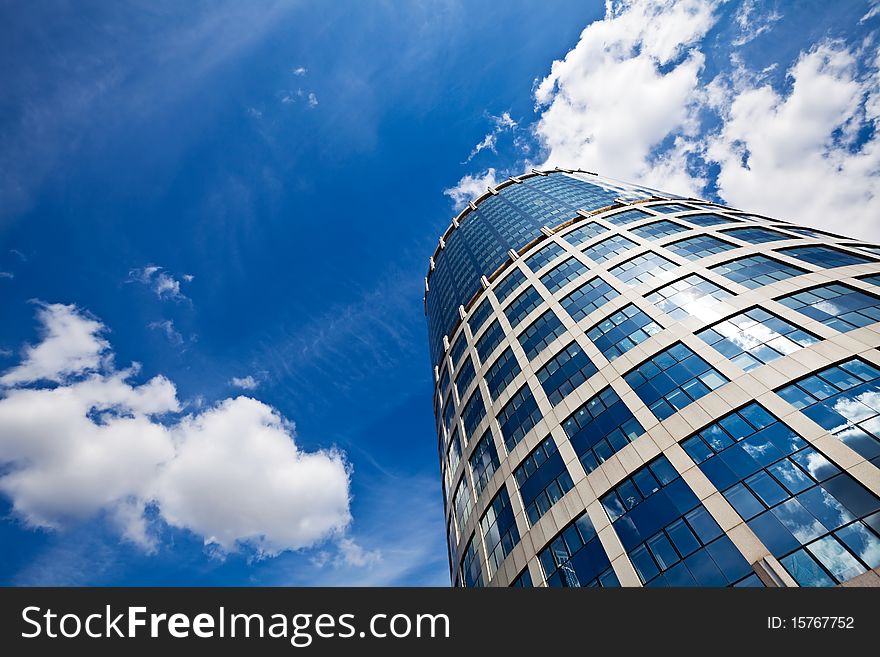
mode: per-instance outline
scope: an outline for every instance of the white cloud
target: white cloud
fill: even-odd
[[[59,304],[40,304],[37,311],[37,316],[42,326],[42,340],[38,345],[26,347],[23,361],[0,377],[0,386],[11,386],[42,381],[60,382],[68,377],[80,375],[106,366],[112,357],[109,351],[110,345],[103,336],[104,326],[97,320],[78,311],[74,306]]]
[[[248,375],[244,377],[232,377],[229,382],[230,385],[247,390],[253,390],[258,387],[259,383],[255,377],[251,375]]]
[[[731,204],[793,221],[869,239],[880,239],[880,139],[875,132],[863,145],[856,142],[861,129],[877,125],[880,115],[880,78],[876,61],[869,63],[869,73],[859,76],[857,62],[859,54],[838,41],[824,41],[801,55],[788,71],[791,87],[787,94],[781,94],[768,84],[756,83],[742,75],[719,83],[725,98],[719,109],[723,122],[721,129],[706,140],[705,159],[721,166],[717,181],[719,195]],[[839,222],[845,217],[845,227]]]
[[[129,271],[128,281],[141,283],[151,288],[160,299],[170,299],[178,301],[189,300],[181,291],[181,283],[162,267],[157,265],[149,265],[142,268],[134,268]],[[195,278],[189,274],[183,274],[182,279],[186,282],[190,282]]]
[[[873,18],[880,15],[880,0],[871,0],[869,9],[862,17],[859,22],[864,23]]]
[[[149,549],[154,547],[154,529],[144,516],[148,507],[154,508],[162,522],[200,534],[207,545],[228,553],[246,544],[262,556],[310,546],[328,538],[340,538],[349,523],[349,469],[342,454],[332,449],[304,452],[296,446],[294,427],[266,404],[244,396],[228,399],[180,419],[174,419],[181,408],[173,382],[159,375],[142,384],[133,383],[139,369],[115,370],[102,324],[71,306],[53,304],[41,306],[38,312],[45,338],[40,344],[27,350],[24,361],[0,378],[3,386],[31,384],[2,390],[0,400],[0,491],[11,499],[15,514],[31,526],[57,528],[101,513],[116,521],[123,536]],[[36,385],[44,379],[58,383],[54,386]]]
[[[756,4],[755,0],[744,0],[738,9],[734,18],[741,31],[740,36],[733,40],[732,45],[737,46],[743,45],[753,40],[772,29],[773,24],[781,19],[782,15],[774,9],[765,14],[760,16],[756,16]]]
[[[579,167],[677,193],[702,196],[712,174],[719,196],[729,204],[818,227],[841,231],[840,217],[846,217],[846,231],[853,236],[877,240],[880,230],[880,133],[877,129],[880,112],[880,58],[870,38],[855,47],[827,39],[802,52],[787,72],[788,86],[783,92],[770,83],[771,66],[759,72],[745,69],[735,51],[731,53],[732,68],[707,81],[702,78],[706,35],[717,19],[713,13],[719,2],[711,0],[627,0],[608,3],[605,18],[586,27],[577,44],[536,87],[535,97],[540,115],[534,132],[545,152],[544,166]],[[767,31],[780,18],[773,10],[759,15],[754,2],[745,2],[735,16],[741,34],[730,46],[741,44]],[[459,204],[465,195],[452,196]]]
[[[454,187],[446,189],[442,192],[453,200],[456,210],[460,210],[471,200],[480,196],[486,192],[489,187],[495,187],[499,182],[496,176],[496,169],[491,167],[482,174],[470,175],[463,176]]]
[[[542,113],[535,130],[546,151],[545,166],[581,167],[611,176],[683,193],[695,193],[701,182],[680,174],[689,150],[685,139],[657,158],[652,150],[674,133],[690,135],[696,130],[696,100],[700,86],[699,77],[705,58],[696,47],[715,22],[714,10],[718,3],[707,0],[628,0],[607,3],[605,19],[591,24],[583,30],[578,43],[562,60],[553,62],[550,74],[537,85],[535,98]]]
[[[184,339],[181,333],[175,327],[173,320],[165,320],[161,321],[155,321],[148,324],[148,329],[161,331],[172,345],[180,346],[184,343]]]
[[[0,278],[10,279],[14,279],[14,274],[11,272],[4,271],[0,271]]]
[[[361,567],[368,567],[382,562],[383,558],[382,554],[380,550],[368,550],[364,548],[352,539],[348,537],[344,537],[338,541],[337,546],[339,553],[339,565]]]
[[[507,111],[498,116],[489,115],[494,125],[492,131],[486,134],[482,141],[476,144],[463,164],[469,163],[479,152],[489,149],[494,153],[498,137],[502,132],[515,130],[518,125],[512,118]]]
[[[297,76],[302,76],[306,75],[308,69],[302,66],[298,66],[292,70],[292,73]]]
[[[318,100],[315,93],[309,92],[307,99],[307,103],[309,108],[315,108],[318,104]]]

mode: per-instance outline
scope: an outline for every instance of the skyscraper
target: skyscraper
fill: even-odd
[[[555,169],[508,179],[468,205],[450,224],[431,259],[424,296],[435,382],[435,407],[452,580],[461,586],[798,586],[880,583],[880,247],[803,226],[603,178],[588,172]]]

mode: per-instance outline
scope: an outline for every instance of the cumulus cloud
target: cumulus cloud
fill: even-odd
[[[553,62],[549,75],[536,85],[535,97],[539,118],[533,131],[543,151],[543,166],[579,167],[677,193],[703,197],[710,188],[726,203],[809,225],[840,231],[840,217],[846,217],[847,231],[855,237],[880,240],[880,133],[877,129],[880,112],[880,58],[870,37],[854,45],[826,39],[804,50],[787,71],[785,88],[773,87],[766,70],[749,71],[732,51],[732,68],[706,80],[703,50],[708,47],[707,35],[717,20],[715,0],[625,0],[608,3],[605,17],[584,29],[576,46],[561,60]],[[780,17],[775,11],[758,12],[756,2],[744,2],[735,15],[740,34],[729,45],[732,49],[767,32]],[[459,206],[468,195],[455,188],[446,191]],[[473,186],[475,177],[462,178],[463,190]]]
[[[615,177],[694,195],[703,181],[682,174],[688,153],[686,137],[695,134],[699,77],[706,57],[696,47],[715,22],[716,3],[708,0],[631,0],[624,2],[608,2],[605,19],[585,27],[576,46],[562,60],[553,62],[550,74],[538,83],[534,97],[542,113],[534,131],[547,152],[544,166],[581,167]],[[671,147],[659,154],[654,149],[675,134],[682,135]]]
[[[253,390],[257,388],[259,384],[256,378],[250,374],[244,377],[232,377],[229,382],[230,385],[247,390]]]
[[[181,282],[166,271],[163,267],[156,265],[149,265],[144,267],[131,269],[129,273],[128,281],[141,283],[152,289],[159,299],[170,299],[178,301],[189,300],[181,291]],[[189,274],[185,274],[181,277],[184,282],[191,282],[195,277]]]
[[[787,73],[792,86],[786,95],[767,84],[755,83],[746,77],[720,83],[724,99],[718,108],[723,120],[721,129],[706,139],[705,159],[720,166],[717,181],[719,195],[731,204],[814,226],[839,231],[844,217],[848,234],[871,239],[880,239],[880,139],[875,131],[880,113],[880,76],[875,59],[864,74],[859,74],[859,53],[839,41],[824,41],[802,54]],[[864,129],[871,129],[871,137],[860,143]]]
[[[74,521],[104,515],[116,522],[122,535],[148,549],[155,548],[156,522],[191,531],[222,553],[246,546],[263,556],[310,546],[329,538],[342,538],[351,518],[349,507],[349,468],[342,453],[329,448],[306,453],[296,445],[294,426],[263,402],[244,396],[226,399],[181,418],[175,385],[161,374],[144,383],[134,382],[140,371],[136,364],[122,371],[114,368],[104,325],[75,307],[48,303],[37,310],[44,336],[42,342],[26,350],[23,361],[0,377],[0,491],[11,499],[15,514],[32,527],[61,528]]]
[[[496,177],[496,169],[490,167],[488,170],[481,174],[463,176],[454,187],[445,189],[443,193],[452,199],[456,210],[462,209],[471,200],[480,196],[485,193],[490,186],[493,187],[497,185],[499,181]]]

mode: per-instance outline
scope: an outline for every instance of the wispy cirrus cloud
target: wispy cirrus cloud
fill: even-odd
[[[134,268],[129,271],[127,282],[137,282],[149,287],[159,299],[168,299],[178,301],[189,301],[188,297],[181,291],[181,281],[189,283],[195,278],[190,274],[182,274],[179,280],[162,267],[152,264],[139,268]]]

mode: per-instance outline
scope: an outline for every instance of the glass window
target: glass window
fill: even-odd
[[[489,578],[494,576],[504,559],[520,540],[509,498],[506,488],[502,486],[488,507],[480,522],[483,537],[488,557]]]
[[[717,313],[710,310],[715,303],[731,297],[731,293],[699,275],[693,274],[685,278],[660,288],[645,298],[673,319],[682,320],[690,316],[695,316],[704,321],[710,321],[717,317]]]
[[[859,279],[876,286],[880,286],[880,274],[871,275],[862,277]]]
[[[698,235],[664,245],[665,248],[678,255],[690,260],[695,260],[725,251],[736,248],[733,244],[709,235]]]
[[[623,225],[644,219],[649,218],[651,215],[636,209],[630,209],[622,212],[618,212],[614,214],[604,216],[603,219],[615,225]]]
[[[590,222],[586,224],[581,225],[564,235],[564,239],[574,246],[578,246],[609,230],[595,222]]]
[[[502,341],[504,333],[497,319],[493,321],[476,343],[476,348],[479,358],[482,363],[486,363],[491,355]]]
[[[468,588],[484,587],[484,582],[480,565],[480,561],[474,541],[476,537],[472,536],[465,550],[461,565],[461,572],[463,580],[463,585]]]
[[[664,456],[660,456],[619,484],[600,499],[643,584],[650,586],[726,586],[736,585],[754,573],[749,565]]]
[[[610,362],[647,339],[663,330],[661,326],[640,310],[633,304],[629,304],[598,323],[587,331],[587,336]]]
[[[597,372],[597,368],[593,364],[583,350],[576,342],[572,342],[552,358],[536,373],[545,393],[552,405],[556,405],[591,376]]]
[[[748,226],[750,227],[735,228],[722,231],[724,234],[750,244],[756,244],[782,240],[797,238],[778,231],[763,227]]]
[[[499,283],[495,287],[494,291],[499,303],[503,303],[508,297],[526,281],[526,276],[519,268],[514,267],[510,273]]]
[[[552,310],[547,310],[517,337],[529,360],[533,360],[540,352],[559,337],[565,333],[565,329],[562,323]]]
[[[533,272],[537,272],[565,251],[557,242],[551,241],[538,251],[532,255],[525,259],[525,263]]]
[[[579,321],[615,297],[620,296],[618,292],[602,279],[597,277],[579,287],[561,300],[561,305],[575,321]]]
[[[446,472],[446,487],[445,496],[449,497],[453,479],[461,459],[462,451],[457,427],[449,442],[446,458],[447,465]]]
[[[711,267],[712,271],[721,275],[748,288],[753,289],[806,273],[804,270],[761,255],[755,255],[734,260]]]
[[[697,333],[700,338],[746,372],[817,342],[818,338],[798,328],[784,320],[760,308],[754,308],[715,324]]]
[[[505,313],[512,327],[516,327],[520,322],[528,316],[530,312],[539,306],[543,300],[540,294],[535,288],[530,286],[523,292],[505,309]]]
[[[524,384],[512,397],[502,409],[497,417],[507,450],[511,451],[534,426],[542,418],[534,397],[528,386]]]
[[[458,364],[467,347],[467,340],[464,331],[460,331],[458,335],[452,344],[450,351],[450,356],[454,367],[457,367]]]
[[[527,567],[518,577],[511,582],[510,587],[515,588],[532,588],[533,584],[531,576]]]
[[[676,267],[675,263],[653,252],[646,252],[612,268],[609,272],[626,284],[633,286],[651,281],[660,276],[663,272],[671,270]]]
[[[701,227],[706,227],[730,223],[735,223],[740,221],[737,219],[711,213],[688,215],[680,218],[688,222]]]
[[[844,582],[873,567],[862,546],[880,544],[880,538],[860,519],[880,510],[880,500],[848,475],[841,472],[796,433],[758,404],[753,402],[685,440],[681,446],[699,462],[701,470],[746,521],[755,533],[801,585],[828,586]]]
[[[832,283],[791,294],[777,299],[782,304],[839,331],[844,332],[880,321],[880,298],[843,284]]]
[[[859,250],[870,254],[876,256],[880,256],[880,246],[875,245],[863,244],[848,244],[847,246],[859,249]]]
[[[587,514],[583,513],[559,533],[538,555],[548,587],[618,587],[619,583],[593,526]]]
[[[455,382],[459,397],[459,400],[463,398],[467,390],[475,378],[475,371],[472,360],[468,355],[465,361],[456,377]]]
[[[870,258],[823,245],[782,248],[778,252],[823,268],[832,268],[852,265],[876,262]]]
[[[453,396],[450,392],[443,403],[443,423],[447,430],[447,432],[451,430],[450,426],[452,423],[455,411],[453,399]]]
[[[479,424],[486,415],[484,401],[479,387],[477,387],[465,405],[461,417],[464,425],[466,441],[471,441]]]
[[[485,378],[491,396],[493,400],[497,400],[500,395],[507,387],[521,370],[521,369],[510,347],[507,347],[491,366],[487,372]]]
[[[469,326],[473,335],[477,334],[479,330],[484,324],[492,312],[492,307],[487,297],[480,303],[472,313],[468,321]]]
[[[630,229],[630,232],[640,237],[647,239],[654,240],[682,232],[691,230],[691,229],[669,220],[662,220]]]
[[[663,203],[661,204],[647,206],[652,210],[663,213],[669,213],[688,212],[696,210],[696,208],[678,203]]]
[[[465,476],[462,476],[457,487],[453,501],[453,507],[459,535],[462,533],[470,517],[473,507],[473,501],[469,485]]]
[[[450,381],[450,377],[448,369],[444,363],[443,367],[440,373],[439,387],[438,391],[441,395],[445,393],[449,385]]]
[[[569,283],[575,280],[588,272],[588,267],[574,257],[570,257],[542,276],[541,281],[545,286],[552,293],[556,292]]]
[[[880,370],[860,359],[853,359],[802,378],[776,391],[783,398],[866,459],[880,466]]]
[[[493,437],[490,430],[487,429],[476,446],[470,458],[470,462],[476,494],[479,496],[499,466],[499,460]]]
[[[613,389],[609,386],[590,399],[563,422],[562,426],[587,473],[595,469],[612,455],[644,433],[644,429]]]
[[[728,382],[727,378],[718,372],[681,342],[668,348],[640,365],[625,375],[625,380],[658,419],[663,420],[714,390]]]
[[[535,524],[562,496],[572,488],[573,483],[552,437],[548,436],[532,453],[528,455],[514,472],[514,478],[519,488],[530,526]]]
[[[601,263],[618,256],[632,248],[638,246],[635,242],[621,235],[615,235],[582,250],[585,255],[595,262]]]

